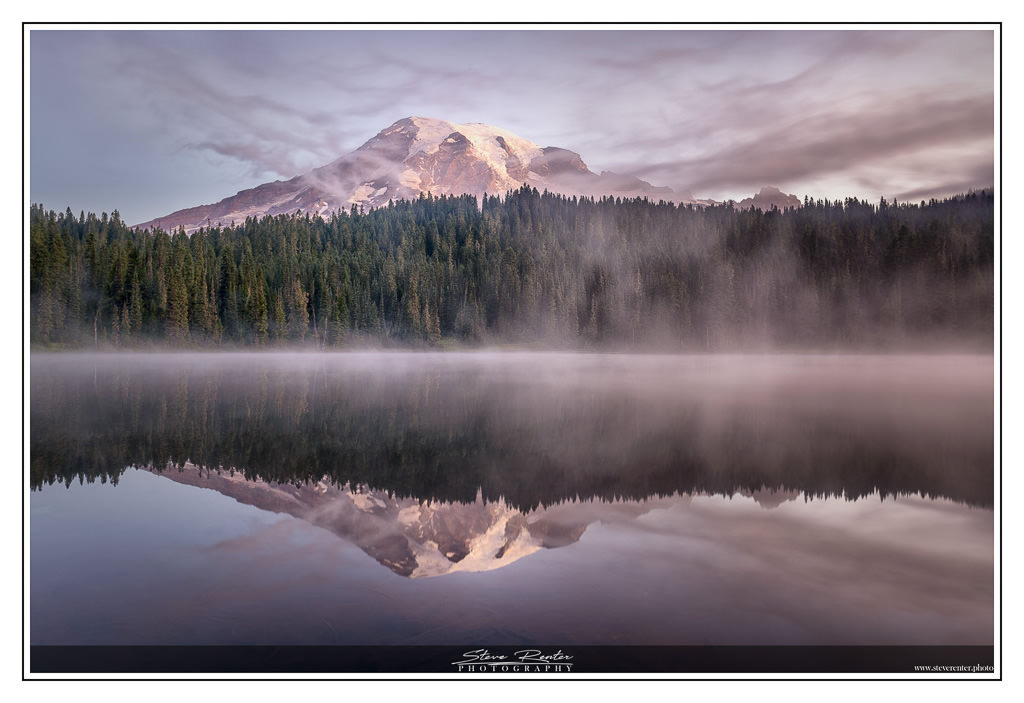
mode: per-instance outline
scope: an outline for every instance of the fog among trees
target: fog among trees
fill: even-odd
[[[305,346],[314,348],[387,347],[461,347],[494,344],[519,344],[560,348],[688,350],[887,348],[945,343],[985,350],[992,346],[994,198],[990,190],[918,204],[806,200],[803,207],[784,211],[739,210],[730,205],[697,207],[645,200],[571,198],[524,187],[503,197],[424,197],[369,211],[340,211],[325,219],[307,215],[277,216],[185,233],[132,229],[117,214],[56,213],[36,204],[31,210],[31,340],[35,348],[191,348]]]

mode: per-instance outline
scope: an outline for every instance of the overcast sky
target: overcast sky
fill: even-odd
[[[413,115],[497,125],[543,145],[577,150],[591,170],[624,172],[699,198],[740,199],[769,184],[800,196],[925,199],[993,185],[994,55],[992,30],[830,30],[776,31],[764,26],[748,30],[692,31],[396,30],[60,31],[37,29],[30,32],[30,198],[55,210],[118,211],[132,224],[186,207],[213,202],[263,182],[293,177],[349,152],[398,119]]]

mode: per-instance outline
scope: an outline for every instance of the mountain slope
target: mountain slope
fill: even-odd
[[[367,208],[385,205],[391,200],[416,198],[424,192],[436,195],[489,194],[501,195],[526,183],[534,187],[570,195],[637,197],[691,201],[674,196],[670,188],[654,186],[638,178],[607,172],[593,173],[577,153],[557,147],[543,147],[503,129],[478,123],[462,124],[421,117],[410,117],[395,122],[354,151],[322,167],[286,181],[275,181],[242,191],[217,203],[185,209],[136,225],[141,228],[154,227],[192,231],[205,226],[229,225],[253,217],[299,212],[321,215],[356,205]]]

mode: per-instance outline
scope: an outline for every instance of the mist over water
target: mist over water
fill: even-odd
[[[422,499],[473,501],[477,495],[527,508],[577,497],[633,497],[696,491],[731,494],[737,490],[782,489],[855,498],[872,494],[923,493],[983,506],[992,505],[993,358],[986,356],[760,355],[668,356],[481,352],[461,354],[396,353],[217,355],[34,355],[32,361],[32,485],[107,474],[114,478],[127,466],[192,463],[210,469],[230,469],[267,480],[348,483]]]

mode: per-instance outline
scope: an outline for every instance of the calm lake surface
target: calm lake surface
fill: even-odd
[[[445,645],[469,644],[742,645],[810,644],[984,645],[993,643],[993,358],[989,356],[774,355],[676,356],[484,353],[225,354],[32,354],[30,400],[30,635],[32,645],[174,644]]]

